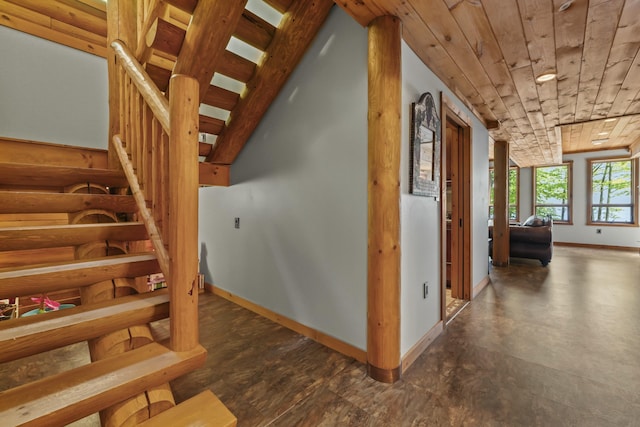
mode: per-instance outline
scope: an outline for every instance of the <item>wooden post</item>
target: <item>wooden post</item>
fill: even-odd
[[[136,1],[128,0],[111,0],[107,2],[107,44],[108,50],[107,55],[109,94],[109,121],[108,148],[108,162],[109,168],[116,169],[121,169],[120,162],[117,155],[113,150],[110,142],[115,134],[122,134],[120,127],[120,95],[119,88],[120,72],[116,62],[116,57],[114,51],[110,47],[112,42],[118,39],[122,41],[128,46],[136,46],[137,42],[136,29],[137,23],[136,19],[137,9]]]
[[[394,16],[381,16],[370,24],[368,35],[368,100],[369,104],[368,119],[368,313],[367,348],[368,372],[371,377],[379,381],[391,383],[400,379],[400,167],[401,145],[401,21]]]
[[[508,216],[509,200],[508,186],[509,180],[509,147],[507,141],[495,141],[494,146],[494,208],[493,231],[493,246],[492,263],[496,266],[508,266],[509,262],[509,214]]]
[[[168,284],[170,296],[170,320],[171,348],[175,351],[189,351],[199,344],[198,325],[198,193],[198,129],[199,87],[196,79],[182,75],[175,75],[171,78],[169,107],[170,111],[169,166],[169,245],[170,271]]]

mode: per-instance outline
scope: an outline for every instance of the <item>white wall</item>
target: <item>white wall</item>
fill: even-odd
[[[204,188],[200,190],[200,212],[201,266],[207,281],[253,302],[362,349],[366,349],[367,264],[367,32],[339,8],[333,8],[328,21],[232,167],[232,186],[228,188]],[[240,217],[240,229],[234,229],[234,217]]]
[[[440,212],[439,203],[432,198],[409,195],[410,111],[410,104],[417,101],[422,93],[429,92],[433,95],[440,115],[440,92],[442,92],[467,114],[472,117],[472,237],[472,286],[478,284],[487,274],[488,258],[487,235],[488,205],[488,133],[486,129],[440,80],[428,69],[404,41],[402,47],[403,98],[402,109],[403,145],[401,163],[401,245],[402,261],[401,266],[402,284],[401,351],[403,355],[440,320],[440,221]],[[422,285],[425,281],[429,283],[429,296],[424,300]]]
[[[557,242],[614,246],[640,247],[640,227],[592,225],[587,225],[588,211],[588,167],[587,160],[591,158],[621,157],[628,156],[628,152],[624,150],[611,150],[603,152],[595,152],[563,155],[563,161],[573,161],[573,225],[554,224],[553,231],[553,240]],[[532,168],[522,168],[520,178],[520,202],[521,212],[520,219],[523,220],[533,213],[533,185]],[[596,233],[597,229],[601,229],[601,234]]]
[[[108,90],[107,67],[105,59],[5,27],[0,26],[0,136],[98,148],[107,148],[108,130]]]

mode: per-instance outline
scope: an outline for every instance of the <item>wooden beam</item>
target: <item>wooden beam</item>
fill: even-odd
[[[195,348],[199,343],[198,322],[198,190],[199,185],[198,164],[198,127],[199,89],[197,80],[184,75],[174,75],[170,82],[170,98],[171,134],[169,146],[169,210],[170,226],[168,242],[171,265],[168,279],[171,301],[170,331],[171,347],[174,351],[189,351]]]
[[[216,72],[242,82],[249,82],[254,75],[256,70],[256,64],[232,52],[225,50],[221,56],[221,61],[216,68]]]
[[[508,186],[509,182],[509,144],[505,141],[495,141],[494,146],[494,208],[493,231],[493,248],[492,261],[493,265],[503,267],[509,265],[509,216],[508,212],[509,200]]]
[[[163,0],[151,0],[148,6],[146,17],[140,29],[140,36],[138,39],[137,46],[135,50],[135,57],[141,64],[145,64],[148,60],[151,54],[151,50],[147,43],[147,37],[145,37],[149,32],[160,16],[163,16],[167,8],[167,3]]]
[[[0,205],[0,213],[44,213],[75,212],[88,209],[104,209],[116,212],[137,212],[137,207],[135,202],[131,196],[117,195],[93,194],[47,193],[0,191],[0,198],[2,202]]]
[[[116,169],[121,169],[120,162],[117,156],[112,150],[110,142],[115,135],[122,133],[120,126],[120,119],[121,115],[120,108],[121,104],[120,95],[120,73],[114,50],[110,48],[113,42],[119,40],[127,46],[135,47],[137,43],[136,20],[137,11],[135,2],[128,0],[112,0],[107,3],[107,20],[108,24],[107,41],[108,52],[107,53],[109,102],[109,129],[107,137],[109,168]]]
[[[14,360],[104,335],[119,329],[162,319],[168,317],[169,311],[169,300],[166,291],[159,291],[154,293],[139,294],[93,304],[47,313],[46,320],[41,316],[20,317],[14,322],[0,322],[0,343],[3,350],[0,354],[0,363]]]
[[[234,109],[239,100],[240,96],[238,93],[216,86],[210,85],[204,98],[202,101],[202,103],[223,109],[230,111]]]
[[[193,13],[198,3],[198,0],[167,0],[168,3],[177,8],[184,11],[189,13]]]
[[[67,225],[32,226],[0,228],[0,251],[8,251],[75,246],[97,241],[133,241],[144,240],[148,238],[146,230],[142,223],[130,222],[124,223],[87,224]]]
[[[216,135],[220,134],[220,133],[224,127],[225,123],[224,121],[219,119],[203,115],[199,115],[199,132],[206,133]]]
[[[51,143],[0,137],[0,162],[20,163],[39,164],[43,165],[88,168],[92,168],[107,169],[107,151],[102,149],[98,149],[83,147],[77,147]]]
[[[207,161],[220,164],[231,164],[235,159],[301,59],[327,17],[333,4],[332,0],[299,0],[293,4],[289,10],[283,17],[281,24],[264,56],[264,61],[260,64],[259,71],[247,82],[248,94],[241,99],[236,107],[232,112],[225,128],[219,136],[215,147]]]
[[[22,186],[26,185],[46,187],[66,187],[75,184],[98,184],[111,187],[128,187],[127,179],[121,171],[117,171],[105,169],[71,168],[67,167],[12,163],[0,163],[0,182],[4,185],[9,185]]]
[[[402,145],[401,118],[401,102],[402,98],[401,83],[401,21],[396,17],[385,16],[374,19],[369,28],[368,39],[368,86],[369,90],[368,135],[368,297],[367,353],[369,375],[376,380],[391,383],[399,380],[401,359],[400,350],[400,161]]]
[[[270,43],[276,31],[275,27],[263,19],[247,10],[245,10],[234,34],[235,37],[261,50],[265,51]]]
[[[230,186],[230,166],[226,165],[220,165],[204,162],[199,162],[199,182],[202,187],[203,185],[210,186],[223,186],[227,187]]]
[[[182,74],[194,77],[199,82],[200,100],[204,98],[207,91],[215,70],[219,64],[226,47],[241,18],[247,0],[226,1],[200,0],[195,7],[192,19],[187,31],[183,45],[175,65],[173,74]]]
[[[183,29],[161,18],[157,18],[150,27],[145,36],[145,44],[147,48],[161,51],[177,57],[183,44],[186,33]],[[144,61],[139,62],[144,63]]]
[[[115,278],[134,278],[160,272],[156,256],[151,253],[139,253],[132,255],[112,256],[101,258],[67,262],[60,262],[0,270],[0,298],[6,298],[26,296],[80,287]]]
[[[35,381],[0,393],[0,413],[5,424],[27,426],[66,425],[122,401],[123,396],[133,396],[146,390],[172,380],[194,370],[203,365],[206,358],[206,351],[201,345],[189,352],[178,353],[172,352],[160,343],[150,343],[134,350]]]

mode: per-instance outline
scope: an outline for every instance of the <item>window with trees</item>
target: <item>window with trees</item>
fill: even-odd
[[[589,223],[604,224],[637,224],[635,181],[635,161],[631,159],[617,159],[597,160],[593,159],[588,161],[589,169]]]
[[[508,186],[509,202],[509,221],[517,221],[519,217],[519,167],[510,167],[509,172],[509,182]],[[489,187],[490,191],[489,200],[489,219],[494,219],[494,169],[490,167],[489,174]]]
[[[559,165],[540,167],[534,167],[534,177],[533,181],[534,185],[534,209],[535,215],[540,217],[549,216],[556,222],[565,223],[572,223],[571,201],[572,197],[571,190],[572,162],[569,162]]]

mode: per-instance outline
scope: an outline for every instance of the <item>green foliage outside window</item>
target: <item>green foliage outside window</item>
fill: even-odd
[[[633,215],[634,211],[633,174],[632,161],[628,159],[615,161],[591,161],[591,221],[602,223],[634,223]]]
[[[519,178],[518,169],[514,167],[509,169],[509,182],[508,186],[509,196],[509,220],[518,220],[518,176]],[[495,181],[494,176],[494,170],[492,167],[489,172],[489,187],[490,191],[489,208],[489,219],[494,219],[494,185]]]
[[[570,168],[569,164],[564,164],[555,166],[539,167],[534,168],[534,174],[535,192],[534,196],[535,204],[535,213],[537,217],[550,216],[554,221],[561,222],[570,222],[571,215],[570,208]]]

